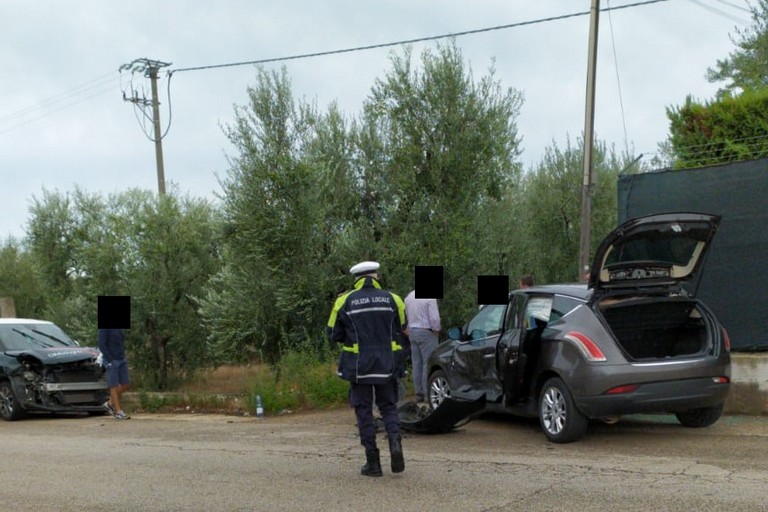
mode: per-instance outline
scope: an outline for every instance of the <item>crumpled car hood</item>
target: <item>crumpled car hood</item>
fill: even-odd
[[[90,347],[55,347],[53,348],[25,349],[26,350],[9,350],[5,352],[6,355],[14,357],[27,356],[32,356],[39,360],[44,364],[60,364],[95,359],[99,356],[99,352],[96,348]]]

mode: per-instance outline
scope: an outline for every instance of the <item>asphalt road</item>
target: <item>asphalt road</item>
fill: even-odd
[[[11,511],[152,511],[156,510],[213,511],[481,511],[768,511],[768,417],[726,417],[708,429],[686,429],[664,417],[624,419],[616,425],[594,424],[582,441],[566,445],[547,443],[536,422],[500,416],[483,417],[447,435],[429,436],[410,434],[403,440],[407,468],[401,475],[390,474],[388,454],[383,450],[384,477],[361,477],[358,472],[364,458],[350,409],[263,418],[194,415],[138,415],[121,423],[109,417],[38,417],[10,423],[0,421],[0,508]]]

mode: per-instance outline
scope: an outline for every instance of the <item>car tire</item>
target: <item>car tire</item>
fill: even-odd
[[[451,393],[450,385],[447,376],[443,370],[436,370],[429,376],[427,390],[427,399],[430,409],[434,410],[439,406],[446,397],[450,397]]]
[[[574,400],[568,388],[560,378],[554,377],[547,380],[541,390],[539,397],[539,416],[540,424],[549,441],[557,443],[566,443],[576,441],[585,435],[589,419],[576,409]]]
[[[716,422],[721,417],[723,410],[723,404],[717,405],[719,406],[699,408],[675,413],[678,420],[683,426],[693,428],[701,428],[710,426]]]
[[[16,398],[11,385],[9,381],[0,382],[0,417],[7,421],[14,421],[22,418],[24,414],[20,404]]]

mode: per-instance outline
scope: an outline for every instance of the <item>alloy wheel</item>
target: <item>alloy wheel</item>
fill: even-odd
[[[7,386],[3,385],[4,386],[0,386],[0,415],[4,418],[9,418],[13,416],[14,412],[14,398],[11,391]]]
[[[562,432],[566,425],[567,420],[565,399],[560,389],[553,387],[547,389],[542,398],[541,405],[542,409],[541,414],[542,422],[545,429],[551,434],[556,435]]]
[[[447,379],[442,371],[437,371],[430,380],[428,395],[429,404],[432,409],[436,409],[445,399],[445,398],[450,396],[450,386]]]

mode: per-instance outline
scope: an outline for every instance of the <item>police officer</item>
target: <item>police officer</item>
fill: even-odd
[[[398,379],[404,375],[404,354],[399,342],[405,321],[404,303],[400,297],[382,288],[378,280],[379,262],[365,261],[351,267],[350,272],[355,278],[353,290],[340,295],[333,306],[327,326],[327,332],[330,340],[343,344],[338,371],[340,377],[350,382],[350,405],[354,408],[361,441],[366,453],[366,463],[361,470],[361,474],[367,476],[382,476],[380,453],[377,446],[373,413],[374,399],[383,417],[389,443],[392,473],[401,473],[404,469],[404,460],[401,442],[400,421],[396,404],[398,399]]]

